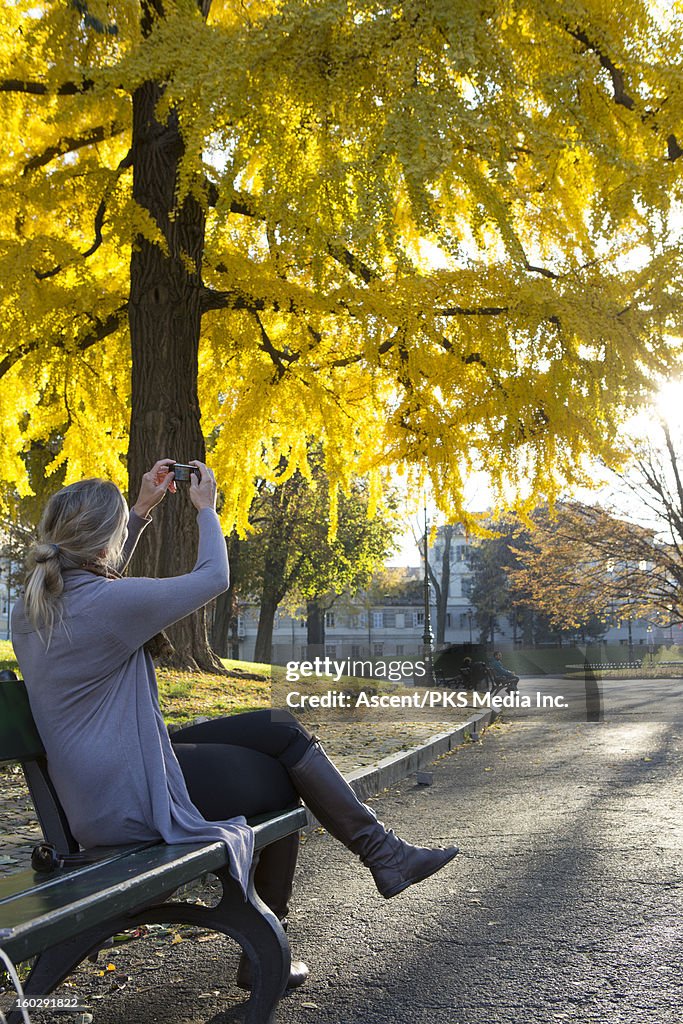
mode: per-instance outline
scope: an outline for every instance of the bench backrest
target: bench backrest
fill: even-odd
[[[0,762],[19,762],[22,766],[39,821],[46,839],[54,844],[60,852],[68,853],[78,851],[78,845],[69,828],[65,814],[49,777],[45,752],[32,715],[25,684],[21,679],[0,681]]]
[[[45,756],[45,752],[33,719],[24,682],[18,679],[0,682],[0,762],[23,762]]]

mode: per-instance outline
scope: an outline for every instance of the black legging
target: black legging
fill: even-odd
[[[207,820],[222,820],[242,814],[248,817],[284,809],[297,803],[298,795],[289,778],[287,767],[296,764],[303,756],[313,737],[289,712],[277,710],[246,713],[189,726],[172,734],[173,747],[180,763],[192,801]]]
[[[300,761],[314,737],[289,712],[277,710],[252,712],[213,720],[184,728],[172,734],[173,746],[185,778],[191,800],[207,820],[223,820],[239,815],[251,817],[292,807],[300,800],[286,769]],[[298,834],[267,846],[261,853],[255,876],[255,886],[260,896],[280,918],[286,917],[298,847]]]

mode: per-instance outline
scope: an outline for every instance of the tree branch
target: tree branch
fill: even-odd
[[[380,275],[344,246],[338,243],[327,242],[327,252],[338,262],[344,266],[355,275],[359,277],[367,284],[374,280],[380,280]]]
[[[84,252],[80,254],[84,260],[95,253],[102,243],[103,239],[102,228],[106,211],[106,201],[103,199],[100,203],[96,212],[94,223],[95,238],[90,247]],[[45,280],[55,276],[63,269],[63,265],[60,264],[47,271],[42,272],[34,269],[34,274],[37,280]]]
[[[111,186],[98,206],[95,216],[94,223],[95,238],[90,247],[80,255],[80,259],[87,259],[97,251],[101,245],[103,240],[102,229],[106,212],[107,201]],[[64,268],[61,263],[47,271],[39,271],[34,268],[34,274],[37,280],[45,280],[57,275]],[[131,166],[132,160],[132,149],[128,153],[118,165],[114,182],[116,182],[121,172]]]
[[[354,355],[334,360],[328,365],[332,367],[339,368],[345,367],[361,361],[365,357],[365,353],[356,353]],[[383,355],[390,351],[394,346],[396,342],[396,336],[398,332],[397,327],[393,336],[382,343],[377,350],[379,355]]]
[[[567,28],[569,34],[597,56],[601,65],[609,74],[612,84],[615,103],[632,111],[635,107],[635,100],[626,92],[623,73],[613,62],[589,37],[585,32],[579,29]]]
[[[470,307],[453,306],[434,311],[436,316],[494,316],[506,314],[510,311],[510,306]]]
[[[295,362],[300,358],[300,353],[293,354],[289,354],[280,350],[276,349],[266,331],[258,312],[253,311],[253,315],[259,327],[262,340],[261,349],[269,355],[276,368],[276,379],[280,381],[287,371],[288,367],[284,365],[285,362],[290,363]]]
[[[45,165],[58,156],[73,152],[106,139],[122,133],[126,130],[126,126],[113,121],[109,126],[99,126],[89,130],[82,135],[73,137],[66,136],[58,140],[54,145],[47,148],[41,153],[31,158],[24,166],[22,177],[26,175],[37,168]]]
[[[244,310],[254,313],[265,311],[295,313],[304,311],[293,302],[282,303],[277,300],[267,301],[262,298],[255,298],[237,290],[229,291],[221,291],[204,285],[201,291],[201,314],[214,310]],[[215,268],[220,271],[219,267]]]
[[[15,79],[0,79],[0,92],[13,92],[34,95],[47,95],[53,93],[60,96],[65,95],[76,95],[92,90],[96,83],[89,79],[84,79],[79,82],[65,82],[60,84],[56,88],[45,83]]]
[[[587,49],[596,55],[601,65],[609,74],[612,86],[614,103],[634,112],[636,103],[632,96],[626,90],[623,72],[613,61],[583,30],[566,26],[567,32]],[[674,134],[670,134],[667,139],[667,159],[672,162],[679,158],[683,153]],[[648,115],[640,115],[641,120],[644,124],[648,119]],[[656,124],[652,127],[656,130]]]
[[[93,316],[89,316],[95,327],[79,338],[75,346],[80,353],[113,333],[120,327],[122,321],[128,310],[128,304],[124,303],[103,320]],[[0,380],[15,365],[24,357],[41,348],[43,342],[36,340],[20,345],[5,356],[0,362]],[[67,346],[59,336],[53,338],[49,347],[59,349],[66,350]]]

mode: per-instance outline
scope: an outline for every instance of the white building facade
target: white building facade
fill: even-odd
[[[406,594],[402,596],[389,595],[371,600],[365,594],[355,598],[341,598],[325,614],[325,655],[336,660],[420,658],[424,651],[425,611],[422,565],[405,569]],[[449,592],[445,626],[445,645],[479,642],[480,633],[475,610],[470,601],[472,577],[468,554],[474,542],[457,526],[451,539]],[[648,646],[682,642],[683,633],[679,627],[661,627],[615,615],[615,621],[604,636],[605,642],[638,649],[636,653],[639,657]],[[273,634],[272,664],[284,664],[309,658],[305,615],[277,612]],[[257,606],[245,605],[241,609],[232,657],[253,662],[259,610]],[[494,622],[494,644],[505,651],[520,641],[507,617],[501,616]],[[443,528],[439,528],[430,547],[430,563],[436,576],[440,578],[445,536]],[[436,636],[437,616],[434,592],[430,585],[430,617],[432,634]]]

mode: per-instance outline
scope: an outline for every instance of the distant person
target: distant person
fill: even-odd
[[[484,690],[488,689],[489,677],[489,672],[486,664],[482,661],[474,661],[468,656],[463,659],[461,670],[462,676],[469,687],[474,690]]]
[[[496,683],[505,685],[509,690],[516,689],[519,681],[519,677],[509,670],[504,667],[502,660],[502,653],[499,651],[495,651],[493,657],[490,661],[490,667]]]

